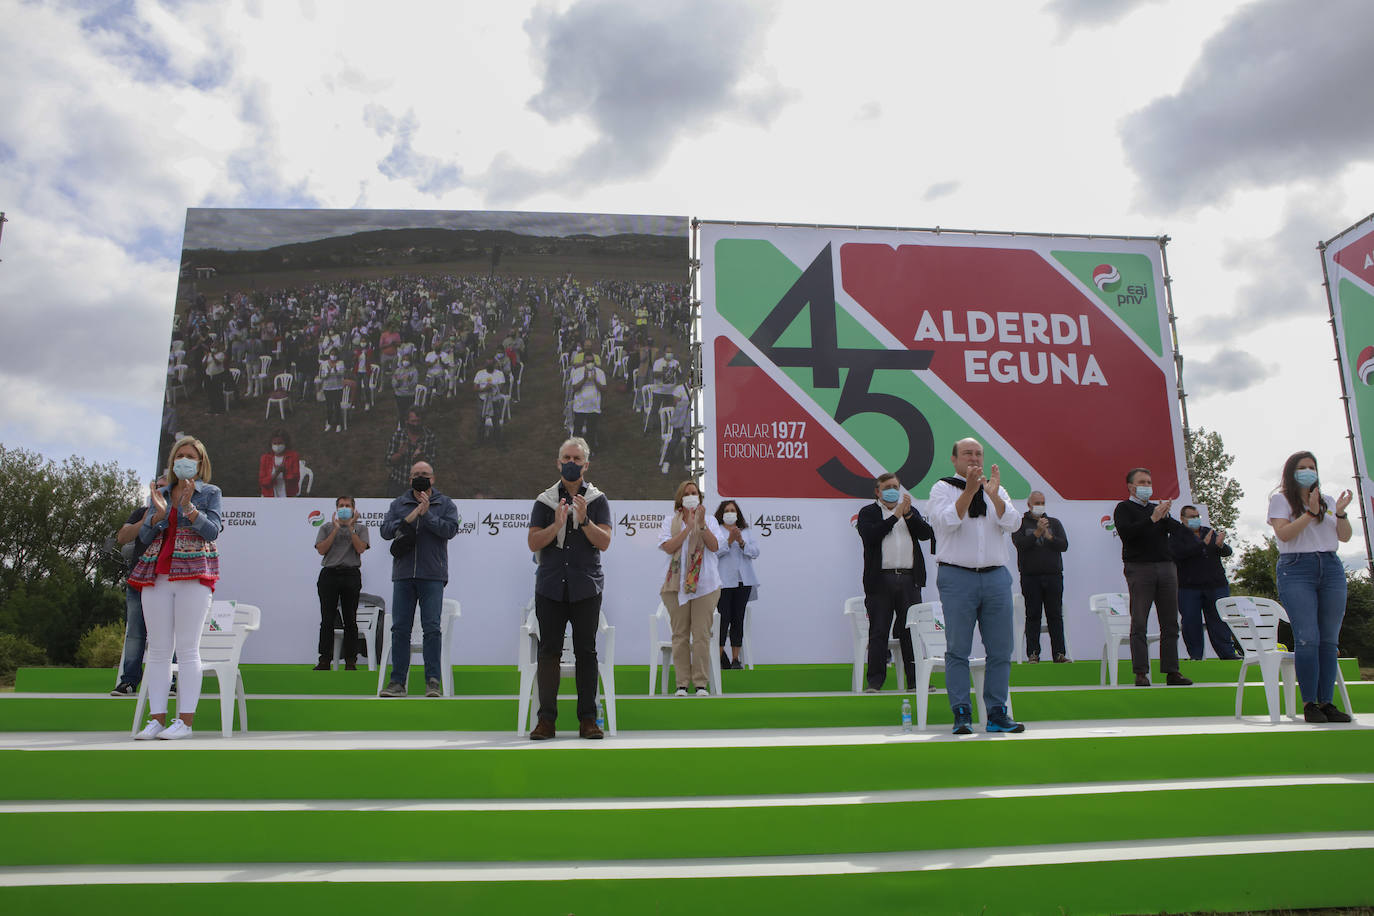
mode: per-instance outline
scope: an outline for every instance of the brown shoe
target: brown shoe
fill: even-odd
[[[604,738],[604,732],[596,723],[595,718],[585,718],[580,720],[579,727],[579,737],[586,739],[600,739]]]
[[[555,728],[553,720],[539,718],[536,725],[529,735],[530,740],[547,740],[555,737]]]

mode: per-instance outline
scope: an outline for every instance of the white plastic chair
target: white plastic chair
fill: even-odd
[[[913,690],[916,695],[917,726],[924,731],[927,721],[931,676],[935,670],[945,670],[945,656],[947,645],[941,602],[924,602],[910,607],[907,626],[912,635],[916,659],[916,675]],[[975,718],[982,719],[979,708],[984,688],[986,659],[970,657],[969,664],[973,687],[971,691],[972,706]],[[1009,715],[1011,700],[1008,696]]]
[[[664,603],[660,601],[656,610],[650,621],[649,694],[653,696],[658,678],[658,667],[662,667],[662,682],[660,694],[668,695],[668,672],[672,665],[671,619]],[[719,653],[716,648],[715,635],[719,632],[720,618],[718,609],[713,612],[711,629],[708,635],[708,645],[703,648],[707,651],[713,693],[718,696],[723,692]],[[687,686],[687,680],[677,686]],[[666,634],[666,638],[660,638],[660,633]]]
[[[444,598],[442,605],[440,620],[440,662],[442,691],[445,698],[454,696],[452,668],[451,638],[454,620],[462,615],[460,601]],[[392,634],[391,627],[387,625],[384,629],[382,648],[378,662],[378,694],[385,685],[388,667],[391,662]],[[410,640],[410,660],[413,664],[415,654],[423,654],[423,633],[420,611],[418,605],[415,609]]]
[[[373,364],[368,370],[367,377],[365,410],[370,410],[375,404],[376,393],[381,383],[381,364]]]
[[[251,378],[252,386],[251,391],[252,397],[261,396],[265,387],[268,375],[270,372],[273,356],[265,354],[258,357],[259,367],[257,371],[252,373]]]
[[[310,493],[313,487],[313,470],[303,461],[299,461],[299,469],[300,473],[298,495]]]
[[[279,373],[273,380],[273,391],[269,394],[266,403],[265,419],[270,418],[270,411],[272,406],[278,406],[279,416],[284,422],[284,411],[290,400],[294,378],[291,373]]]
[[[844,605],[844,615],[850,620],[853,652],[852,693],[862,693],[864,686],[864,668],[867,658],[868,630],[868,619],[863,596],[847,598]],[[889,637],[888,648],[896,674],[899,690],[906,691],[905,675],[899,639]]]
[[[1128,594],[1120,593],[1103,593],[1090,596],[1090,609],[1098,617],[1104,640],[1099,684],[1118,686],[1118,665],[1120,657],[1120,649],[1123,644],[1129,648],[1131,625]],[[1160,642],[1159,632],[1149,632],[1147,636],[1147,644]]]
[[[422,384],[416,384],[413,397],[413,407],[422,408],[427,405],[429,392],[429,388]]]
[[[1283,694],[1290,718],[1298,718],[1295,676],[1295,653],[1278,649],[1277,626],[1280,621],[1289,621],[1286,611],[1278,602],[1261,597],[1231,596],[1216,601],[1217,614],[1226,622],[1242,646],[1243,656],[1237,687],[1235,717],[1240,719],[1248,666],[1259,664],[1271,723],[1276,725],[1282,712],[1279,689],[1280,677],[1283,683]],[[1346,711],[1351,709],[1350,700],[1343,676],[1338,666],[1337,681]]]
[[[755,668],[752,651],[752,626],[756,601],[755,595],[757,590],[751,590],[751,596],[747,602],[743,630],[743,636],[741,648],[741,656],[745,669],[751,670]]]
[[[533,597],[522,610],[519,643],[518,667],[520,678],[519,706],[517,713],[517,735],[524,735],[537,712],[535,706],[537,691],[537,670],[540,633]],[[608,624],[603,610],[599,614],[598,635],[602,637],[602,646],[597,653],[597,667],[599,678],[598,697],[605,702],[607,733],[616,734],[616,706],[614,673],[615,627]],[[566,639],[560,663],[560,677],[575,677],[575,658],[570,639]]]
[[[385,625],[385,606],[381,599],[360,597],[357,613],[357,636],[362,655],[366,661],[368,671],[374,671],[377,667],[377,660],[374,655],[376,643],[375,639],[378,627]],[[331,668],[337,668],[342,662],[342,655],[344,632],[341,626],[334,629],[334,644]]]
[[[213,601],[199,644],[203,674],[214,674],[218,682],[220,702],[221,731],[224,738],[232,737],[235,700],[238,706],[240,732],[247,732],[246,695],[239,665],[243,645],[250,633],[260,628],[261,612],[258,607],[229,601]],[[131,734],[137,734],[148,703],[148,681],[146,677],[141,682],[135,708]],[[217,626],[216,618],[232,608],[232,628],[227,632]],[[172,669],[174,673],[179,669],[174,663]]]
[[[346,384],[342,390],[342,395],[340,405],[343,421],[343,427],[346,431],[349,426],[349,415],[354,408],[353,399],[354,386],[350,384]]]

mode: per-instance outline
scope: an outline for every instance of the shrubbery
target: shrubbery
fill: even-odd
[[[27,640],[9,633],[0,633],[0,685],[9,686],[14,684],[16,670],[20,667],[45,665],[47,661],[45,653]]]
[[[76,660],[80,666],[91,668],[105,668],[117,666],[122,656],[125,625],[121,622],[113,622],[94,627],[82,636],[76,654]]]

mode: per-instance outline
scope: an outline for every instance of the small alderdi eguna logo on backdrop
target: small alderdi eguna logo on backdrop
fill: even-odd
[[[307,516],[307,521],[314,527],[318,528],[325,522],[325,515],[320,510],[312,510]]]
[[[1119,272],[1115,266],[1104,263],[1095,267],[1092,274],[1093,281],[1099,291],[1106,292],[1114,292],[1120,288],[1122,280]]]

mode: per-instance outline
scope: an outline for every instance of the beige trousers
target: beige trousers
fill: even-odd
[[[714,651],[711,629],[712,618],[720,593],[718,589],[692,599],[686,604],[680,604],[676,591],[663,591],[660,596],[669,613],[672,632],[672,655],[677,687],[682,688],[688,686],[687,672],[690,672],[691,686],[698,688],[710,688],[710,652]]]

